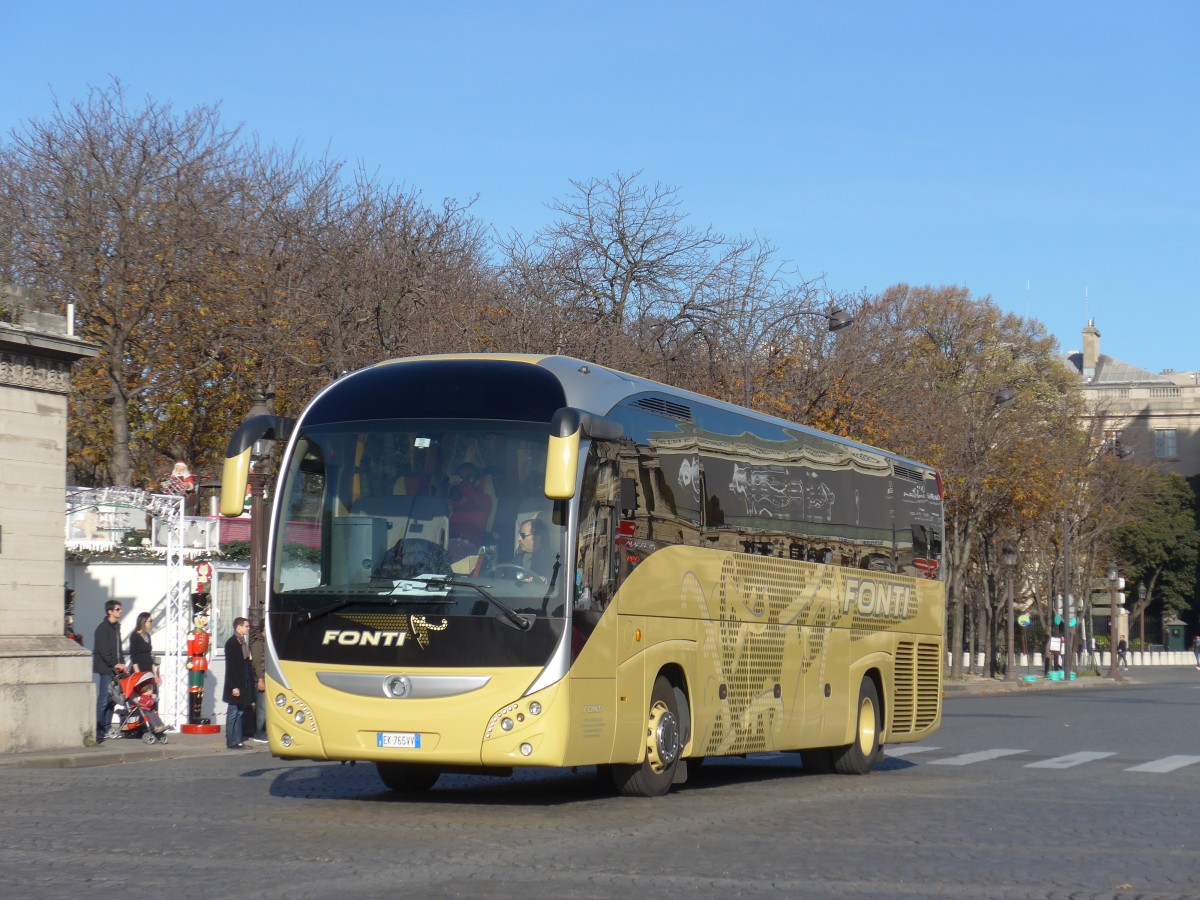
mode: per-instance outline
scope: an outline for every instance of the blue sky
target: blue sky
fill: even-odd
[[[569,180],[643,171],[643,179],[674,185],[694,224],[769,240],[803,277],[824,276],[834,291],[881,290],[894,283],[963,285],[1010,311],[1042,320],[1066,349],[1078,348],[1086,314],[1095,319],[1105,353],[1150,370],[1199,370],[1200,277],[1200,2],[762,2],[751,4],[693,2],[347,2],[93,3],[7,4],[2,16],[6,58],[0,80],[0,133],[50,113],[53,95],[68,103],[119,76],[133,101],[148,95],[181,111],[198,103],[220,103],[224,120],[263,140],[361,163],[385,179],[420,191],[428,202],[478,196],[474,212],[501,233],[531,233],[551,219],[545,203],[570,193]]]

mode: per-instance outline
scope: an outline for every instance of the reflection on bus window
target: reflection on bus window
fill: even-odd
[[[470,422],[407,421],[352,423],[311,429],[300,435],[282,484],[283,502],[274,565],[275,590],[284,596],[298,591],[359,589],[429,576],[488,577],[497,592],[532,600],[536,583],[559,592],[567,576],[553,577],[561,559],[565,529],[563,509],[544,496],[545,426]],[[539,533],[535,556],[520,546],[522,522]]]

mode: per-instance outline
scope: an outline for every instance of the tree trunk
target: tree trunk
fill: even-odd
[[[948,644],[951,658],[950,677],[960,679],[964,676],[963,659],[964,611],[962,601],[951,601],[949,609],[950,634]]]
[[[983,651],[985,658],[982,666],[979,666],[979,674],[985,674],[992,678],[996,678],[996,618],[991,611],[991,601],[986,601],[979,605],[979,637],[978,648]]]
[[[948,551],[947,556],[948,567],[947,576],[948,613],[950,632],[948,636],[948,645],[951,656],[950,678],[961,679],[964,674],[963,650],[967,563],[972,552],[972,541],[968,529],[968,523],[956,518],[947,522]]]
[[[129,443],[129,422],[127,400],[118,393],[114,398],[111,406],[112,422],[111,471],[112,482],[116,486],[131,486],[133,467]]]
[[[965,649],[966,660],[964,665],[965,673],[975,675],[978,630],[978,613],[977,604],[964,602],[964,623],[967,645]]]

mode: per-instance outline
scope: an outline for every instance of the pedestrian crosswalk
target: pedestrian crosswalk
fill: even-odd
[[[930,761],[934,765],[944,765],[963,766],[1008,756],[1020,754],[1027,751],[1017,749],[990,749]]]
[[[943,750],[938,746],[915,744],[887,746],[884,753],[891,758],[904,759],[921,755],[920,764],[934,766],[967,766],[1034,753],[1030,749],[994,748],[932,758],[923,754],[935,754]],[[1107,751],[1079,751],[1068,755],[1036,760],[1021,764],[1023,768],[1042,769],[1067,769],[1102,760],[1110,760],[1119,754]],[[1200,755],[1170,755],[1162,758],[1121,767],[1123,771],[1141,773],[1162,774],[1200,764]]]
[[[1200,762],[1200,756],[1174,755],[1132,767],[1126,771],[1161,773],[1170,772]]]
[[[1106,752],[1085,751],[1028,764],[1027,768],[1065,769],[1096,760],[1111,757],[1116,753]]]

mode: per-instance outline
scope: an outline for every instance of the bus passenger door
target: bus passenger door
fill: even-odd
[[[617,623],[615,614],[606,616],[616,590],[617,563],[615,546],[619,482],[616,463],[607,444],[596,442],[587,457],[579,502],[577,542],[573,578],[572,641],[572,664],[570,676],[571,729],[566,764],[606,763],[611,756],[616,720],[616,667]]]

